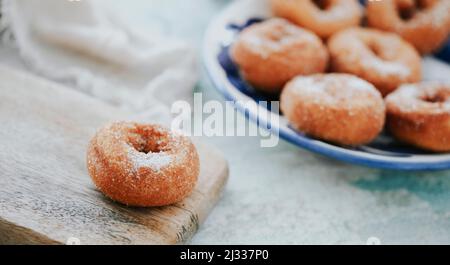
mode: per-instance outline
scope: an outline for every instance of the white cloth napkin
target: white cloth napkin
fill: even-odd
[[[190,98],[194,86],[198,78],[194,50],[185,43],[150,32],[139,31],[126,24],[120,16],[110,8],[106,0],[2,0],[1,23],[11,34],[22,58],[32,69],[48,78],[64,83],[93,96],[124,108],[135,111],[139,116],[154,120],[167,121],[170,117],[169,107],[174,100]]]

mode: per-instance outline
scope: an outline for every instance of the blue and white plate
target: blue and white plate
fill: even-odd
[[[357,147],[344,147],[311,138],[289,127],[287,120],[282,116],[270,111],[270,107],[255,104],[253,107],[245,102],[251,101],[269,101],[274,100],[255,90],[243,80],[239,74],[238,69],[229,56],[228,49],[240,30],[253,23],[257,23],[266,18],[271,17],[268,0],[241,0],[234,2],[226,9],[209,25],[204,42],[203,55],[206,69],[217,89],[224,95],[227,100],[234,101],[236,108],[251,120],[257,122],[275,133],[279,133],[280,137],[300,147],[329,157],[348,162],[372,167],[405,170],[429,170],[450,169],[450,154],[439,154],[427,152],[399,143],[386,133],[381,134],[374,142],[368,145]],[[450,63],[450,44],[435,56],[441,59],[429,57],[423,59],[424,79],[434,80],[439,79],[449,81],[450,77],[450,66],[446,63]]]

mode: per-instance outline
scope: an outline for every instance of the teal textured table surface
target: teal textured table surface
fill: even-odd
[[[190,243],[195,244],[361,244],[371,243],[392,244],[408,243],[413,244],[450,244],[450,171],[414,172],[387,171],[355,166],[328,159],[308,152],[281,140],[275,148],[261,148],[259,137],[205,137],[205,141],[213,144],[224,153],[230,164],[230,178],[221,200],[201,227]],[[111,4],[123,10],[123,14],[139,26],[154,27],[172,36],[186,39],[198,49],[199,67],[202,70],[200,54],[202,37],[210,20],[232,1],[222,0],[180,0],[116,1]],[[223,100],[203,72],[196,90],[202,92],[204,99]],[[244,122],[237,126],[245,126]]]

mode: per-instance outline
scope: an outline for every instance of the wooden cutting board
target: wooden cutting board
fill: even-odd
[[[183,201],[171,206],[152,208],[137,208],[127,207],[111,201],[96,190],[87,172],[85,160],[86,150],[88,142],[98,128],[109,121],[126,120],[127,113],[73,90],[37,77],[0,66],[0,243],[7,244],[63,244],[67,242],[86,244],[169,244],[180,243],[191,237],[217,201],[228,176],[228,168],[226,162],[219,152],[206,145],[196,142],[201,162],[201,171],[198,183],[193,193]]]

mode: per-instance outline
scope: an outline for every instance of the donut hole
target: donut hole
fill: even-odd
[[[397,9],[399,16],[402,20],[407,21],[413,18],[417,13],[422,11],[430,7],[430,1],[428,0],[412,0],[408,1],[397,1]]]
[[[381,57],[381,50],[379,46],[374,43],[369,43],[367,46],[368,48],[375,56],[380,57]]]
[[[427,102],[432,103],[443,103],[447,102],[450,97],[450,93],[443,91],[439,91],[439,92],[432,94],[425,95],[422,99]]]
[[[129,134],[128,139],[129,144],[136,150],[139,152],[147,154],[152,153],[159,153],[167,151],[168,143],[168,139],[167,135],[166,135],[161,132],[154,130],[146,128],[137,128],[137,130]]]
[[[416,12],[417,11],[413,8],[401,8],[403,9],[399,9],[399,15],[401,19],[406,21],[412,19],[414,16]]]
[[[153,153],[158,153],[163,152],[163,148],[158,144],[154,141],[149,141],[146,143],[141,145],[135,146],[135,149],[139,152],[146,153],[144,154]]]
[[[278,26],[271,31],[266,33],[265,37],[270,41],[273,42],[278,43],[284,41],[282,40],[290,37],[293,36],[293,32],[288,29],[287,27],[283,26],[279,25],[281,26]]]
[[[330,5],[329,0],[315,0],[311,1],[313,2],[315,6],[321,10],[325,10],[329,8]]]
[[[285,35],[282,29],[276,31],[274,31],[267,35],[268,40],[272,41],[273,42],[280,42],[285,36]]]
[[[383,46],[378,43],[373,41],[365,44],[367,44],[367,47],[373,55],[380,59],[384,61],[390,61],[389,55],[386,52],[385,47],[381,47]]]

